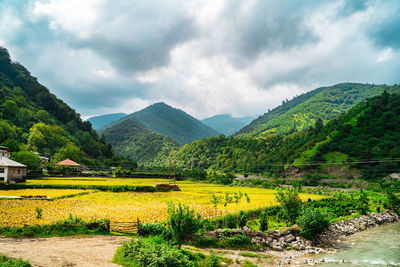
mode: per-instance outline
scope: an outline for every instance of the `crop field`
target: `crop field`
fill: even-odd
[[[61,218],[65,218],[72,214],[86,219],[95,218],[108,218],[114,221],[134,221],[138,218],[143,222],[164,221],[167,216],[166,211],[168,202],[183,203],[191,206],[204,217],[210,217],[246,210],[275,205],[275,191],[267,189],[229,186],[178,181],[181,191],[148,193],[128,192],[117,193],[111,192],[95,192],[63,199],[56,199],[52,201],[34,200],[0,200],[0,226],[12,225],[14,226],[28,224],[47,223]],[[168,179],[133,179],[111,178],[48,178],[37,180],[28,180],[27,183],[36,184],[53,184],[116,185],[155,185],[159,183],[168,183]],[[58,191],[61,195],[69,191],[83,191],[76,190],[39,189],[37,195],[56,196]],[[236,204],[235,200],[225,206],[224,201],[227,192],[230,197],[239,192],[249,195],[250,203],[244,195]],[[302,200],[313,199],[319,199],[323,197],[318,195],[301,194]],[[222,199],[215,209],[211,201],[213,194]],[[37,220],[35,210],[39,206],[43,211],[42,219]],[[17,196],[19,191],[28,191],[26,190],[13,190]],[[7,191],[0,191],[0,196],[2,193]]]
[[[53,198],[54,197],[60,197],[68,195],[77,194],[88,191],[90,190],[62,189],[57,190],[53,189],[25,189],[23,190],[0,190],[0,198],[4,196],[4,197],[13,196],[45,196]]]

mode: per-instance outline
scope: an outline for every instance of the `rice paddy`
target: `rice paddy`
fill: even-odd
[[[63,199],[56,199],[52,201],[30,200],[0,200],[0,226],[15,226],[27,224],[46,223],[62,218],[66,218],[71,214],[87,219],[96,218],[108,218],[114,221],[134,221],[138,218],[143,222],[164,221],[167,216],[166,211],[168,202],[183,203],[191,206],[204,217],[210,217],[268,206],[276,204],[274,190],[258,188],[240,187],[198,183],[187,181],[176,181],[182,191],[148,193],[126,192],[121,193],[107,192],[92,192],[88,194],[75,196]],[[106,178],[45,178],[47,179],[28,180],[27,183],[34,184],[70,184],[93,185],[155,185],[161,183],[168,183],[168,179],[140,179]],[[28,189],[24,190],[0,191],[0,195],[13,195],[39,195],[56,196],[78,193],[84,190],[46,189],[32,189],[35,193],[27,193]],[[215,207],[211,202],[212,195],[220,196],[224,199],[227,192],[232,198],[234,193],[240,192],[249,196],[250,202],[243,196],[238,203],[230,203],[224,206],[224,200]],[[306,194],[300,194],[302,200],[313,199],[319,199],[323,196]],[[36,207],[42,208],[43,212],[42,218],[37,221],[35,211]]]

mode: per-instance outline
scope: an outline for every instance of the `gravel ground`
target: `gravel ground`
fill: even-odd
[[[98,266],[120,266],[115,264],[111,263],[116,250],[120,245],[122,241],[126,241],[130,239],[129,237],[119,236],[83,236],[78,237],[64,237],[42,238],[10,238],[0,237],[0,253],[12,258],[21,258],[30,261],[33,266],[49,267],[64,266],[64,267],[75,266],[91,267]]]

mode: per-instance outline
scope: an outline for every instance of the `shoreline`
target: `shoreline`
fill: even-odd
[[[318,236],[313,242],[312,246],[302,251],[298,251],[299,254],[295,255],[282,256],[280,261],[275,261],[276,265],[287,266],[295,266],[312,265],[324,263],[324,259],[320,259],[316,260],[309,257],[323,253],[335,253],[339,251],[333,247],[339,242],[346,240],[346,238],[351,236],[356,233],[379,226],[380,226],[392,223],[400,223],[400,216],[392,211],[387,211],[380,213],[368,213],[367,215],[363,215],[357,218],[339,221],[331,224],[326,231]],[[281,253],[287,253],[286,252],[279,252]]]

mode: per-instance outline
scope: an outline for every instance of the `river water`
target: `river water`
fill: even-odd
[[[347,237],[345,241],[341,242],[337,245],[338,252],[331,254],[322,254],[315,257],[315,259],[324,259],[325,263],[320,264],[317,266],[335,266],[339,265],[343,267],[348,266],[372,266],[376,267],[383,266],[400,266],[400,223],[394,223],[372,228],[355,234],[349,237]]]

